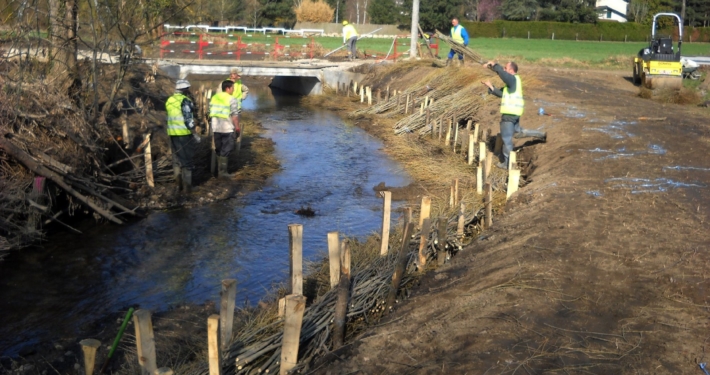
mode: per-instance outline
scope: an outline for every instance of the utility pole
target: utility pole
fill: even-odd
[[[681,23],[679,26],[681,29],[681,31],[685,22],[686,10],[686,0],[682,0],[682,4],[680,17],[681,19]]]
[[[413,0],[412,16],[411,35],[410,58],[416,58],[417,56],[418,31],[419,11],[419,0]]]

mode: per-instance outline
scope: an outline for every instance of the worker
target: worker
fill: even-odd
[[[357,54],[356,45],[358,38],[358,34],[355,28],[352,24],[349,24],[347,20],[342,21],[343,27],[343,45],[347,44],[348,54],[348,60],[352,61],[352,60],[357,58]]]
[[[175,93],[166,100],[167,126],[167,132],[170,139],[170,144],[172,152],[175,175],[177,185],[182,188],[185,193],[190,193],[192,190],[192,172],[194,164],[193,160],[195,143],[199,143],[200,138],[195,132],[195,123],[193,115],[195,108],[190,96],[190,84],[186,79],[181,79],[176,82]]]
[[[459,24],[458,18],[452,18],[452,26],[450,34],[452,40],[456,42],[465,46],[469,45],[469,37],[467,32],[465,28]],[[456,53],[453,48],[449,52],[446,65],[448,66],[451,65],[453,58]],[[463,63],[463,54],[458,52],[458,59],[460,64]]]
[[[238,68],[232,68],[230,71],[230,75],[228,79],[234,82],[234,91],[232,95],[238,102],[240,113],[241,111],[242,103],[248,95],[249,90],[247,86],[243,84],[241,78],[241,74]]]
[[[235,147],[236,138],[240,135],[239,118],[238,116],[239,110],[238,102],[233,95],[235,88],[234,82],[230,80],[224,80],[221,85],[221,91],[212,97],[210,101],[210,109],[211,125],[213,132],[215,150],[218,160],[218,177],[223,178],[230,178],[234,175],[228,173],[228,157]]]
[[[493,61],[489,61],[484,65],[497,73],[506,86],[502,90],[493,86],[489,80],[482,83],[489,88],[489,93],[502,98],[500,111],[502,115],[500,125],[500,133],[503,143],[502,154],[500,158],[500,163],[495,165],[502,169],[507,169],[510,152],[513,150],[513,137],[518,138],[526,138],[531,137],[546,143],[546,133],[540,131],[523,129],[520,125],[520,118],[523,114],[524,108],[523,86],[520,77],[517,73],[519,68],[515,62],[509,62],[503,67]]]

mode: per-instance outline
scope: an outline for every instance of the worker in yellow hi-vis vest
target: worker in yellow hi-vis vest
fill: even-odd
[[[458,18],[452,18],[452,26],[450,34],[451,38],[456,42],[465,46],[469,45],[469,36],[465,28],[459,24]],[[449,53],[446,65],[449,66],[451,63],[453,58],[456,53],[452,48]],[[459,63],[463,63],[463,54],[458,53],[458,57]]]
[[[181,79],[176,82],[175,93],[166,101],[167,123],[167,133],[169,137],[172,154],[174,173],[177,185],[186,193],[190,193],[192,189],[192,172],[194,165],[194,152],[195,144],[200,141],[200,137],[196,134],[194,116],[195,108],[191,99],[190,84],[187,80]]]
[[[510,152],[513,150],[513,138],[532,138],[546,143],[546,132],[525,129],[520,126],[520,118],[523,114],[524,108],[523,86],[520,77],[517,73],[519,68],[515,62],[509,62],[503,67],[493,61],[490,61],[484,65],[497,73],[506,86],[502,90],[493,86],[489,80],[482,83],[489,88],[489,93],[502,98],[500,111],[502,115],[500,125],[500,133],[503,143],[502,155],[499,157],[500,163],[496,164],[497,168],[507,169]]]
[[[357,54],[356,45],[358,38],[358,34],[354,26],[346,20],[342,21],[343,27],[343,44],[347,45],[348,53],[348,59],[351,61],[357,58]]]

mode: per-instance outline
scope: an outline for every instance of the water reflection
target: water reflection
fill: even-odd
[[[261,298],[274,282],[284,281],[288,268],[288,224],[301,223],[304,227],[304,258],[314,259],[327,248],[326,233],[338,229],[343,235],[364,236],[377,231],[380,225],[381,201],[371,188],[382,180],[389,186],[403,186],[409,182],[399,166],[386,158],[379,150],[383,146],[379,141],[329,112],[300,108],[297,97],[273,95],[269,89],[250,86],[251,93],[244,105],[245,110],[254,111],[276,145],[276,155],[284,168],[261,189],[239,198],[196,209],[154,213],[144,220],[124,227],[106,226],[85,229],[82,236],[58,235],[45,248],[15,254],[0,265],[0,354],[15,355],[22,347],[63,337],[73,337],[92,330],[92,324],[101,318],[136,304],[155,311],[180,303],[200,303],[218,298],[220,279],[237,278],[238,301],[255,301]],[[304,218],[294,213],[302,206],[310,206],[317,212],[314,218]]]

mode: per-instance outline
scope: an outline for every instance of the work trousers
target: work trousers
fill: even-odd
[[[513,137],[517,138],[538,137],[544,137],[545,133],[540,131],[524,129],[520,125],[520,119],[500,121],[500,132],[503,143],[501,162],[507,165],[510,153],[514,149]]]
[[[453,49],[451,49],[448,55],[448,59],[452,59],[456,53]],[[459,60],[463,60],[463,54],[459,53],[458,54],[458,58]]]
[[[235,149],[235,144],[236,138],[234,132],[224,133],[217,132],[213,133],[215,146],[215,151],[217,156],[226,157]]]
[[[346,43],[349,57],[356,58],[357,54],[356,45],[358,36],[354,36],[350,38],[346,41]]]
[[[181,168],[186,168],[192,170],[194,165],[194,157],[195,141],[192,135],[176,136],[169,136],[172,152],[173,164],[177,165]]]

